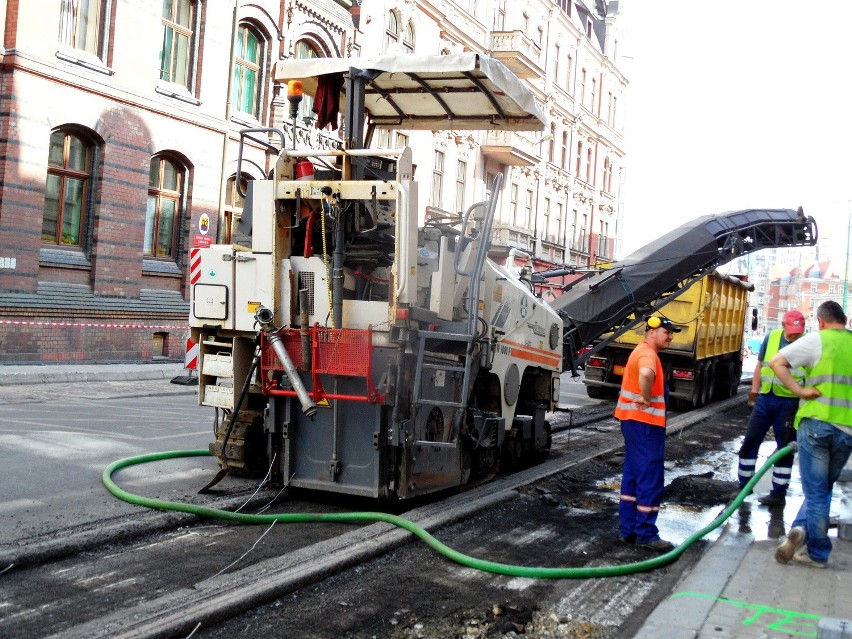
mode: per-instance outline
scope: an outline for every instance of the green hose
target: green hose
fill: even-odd
[[[519,566],[488,561],[468,556],[445,545],[415,523],[398,516],[379,512],[267,514],[244,514],[206,507],[138,496],[122,489],[114,483],[111,476],[117,470],[134,465],[167,459],[210,455],[207,450],[172,451],[149,454],[122,459],[114,462],[104,469],[102,479],[108,491],[126,502],[159,510],[183,512],[203,517],[216,518],[244,524],[270,524],[274,522],[298,523],[321,522],[356,522],[375,521],[388,523],[407,530],[449,559],[464,566],[488,572],[526,578],[578,579],[620,576],[655,569],[676,560],[690,545],[718,527],[732,515],[742,503],[762,476],[780,459],[793,451],[790,445],[775,452],[742,489],[735,499],[717,518],[669,552],[647,560],[622,565],[610,566],[568,568]]]

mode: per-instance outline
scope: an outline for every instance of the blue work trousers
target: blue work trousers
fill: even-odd
[[[840,475],[848,460],[852,451],[852,437],[829,423],[812,418],[803,418],[798,429],[799,463],[802,487],[805,499],[792,525],[805,527],[808,553],[813,560],[822,563],[827,562],[832,546],[828,534],[831,497],[834,484]]]
[[[759,395],[752,410],[743,443],[739,452],[738,477],[741,489],[754,476],[759,449],[770,427],[773,429],[777,450],[787,445],[787,429],[792,427],[799,402],[798,398],[779,397],[771,392]],[[783,496],[787,493],[794,457],[792,453],[777,461],[773,469],[771,492]]]
[[[666,433],[665,428],[633,420],[622,420],[621,428],[625,444],[625,450],[619,509],[619,524],[620,536],[625,539],[635,537],[636,543],[644,543],[660,539],[656,523],[664,487],[664,464]]]

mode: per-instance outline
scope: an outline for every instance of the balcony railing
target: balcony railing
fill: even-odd
[[[481,147],[482,154],[493,159],[504,165],[521,166],[532,166],[538,163],[538,157],[536,153],[535,144],[517,133],[501,130],[489,130],[486,135],[486,139]]]
[[[544,71],[541,65],[541,48],[521,30],[513,31],[493,31],[491,37],[491,56],[502,62],[517,75],[522,78],[528,78],[542,75]]]

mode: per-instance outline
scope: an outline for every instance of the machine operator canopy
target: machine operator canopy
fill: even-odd
[[[370,121],[377,127],[422,130],[452,129],[463,130],[501,129],[519,131],[541,131],[544,127],[546,120],[533,95],[517,76],[498,60],[475,53],[462,53],[450,55],[427,55],[403,54],[385,55],[373,58],[317,58],[279,61],[275,63],[273,74],[277,81],[301,80],[306,93],[314,96],[333,87],[338,91],[338,110],[342,111],[344,96],[340,90],[344,73],[366,80],[364,104]]]

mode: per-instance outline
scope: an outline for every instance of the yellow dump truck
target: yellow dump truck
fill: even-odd
[[[671,346],[660,354],[670,393],[670,404],[673,408],[686,410],[703,406],[715,399],[724,399],[736,394],[742,372],[742,350],[748,302],[747,295],[754,286],[737,276],[723,275],[715,271],[700,279],[662,307],[658,313],[682,327],[682,331],[675,334]],[[620,387],[625,364],[632,349],[644,339],[644,322],[600,348],[595,348],[585,367],[585,381],[588,395],[593,398],[614,398]],[[607,334],[600,338],[606,343]]]

